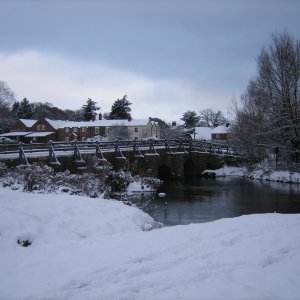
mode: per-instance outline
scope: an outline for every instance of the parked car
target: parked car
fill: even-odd
[[[0,137],[0,144],[11,144],[16,143],[16,141],[6,137]]]

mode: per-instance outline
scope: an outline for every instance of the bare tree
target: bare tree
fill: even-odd
[[[0,81],[0,132],[7,131],[9,128],[10,124],[12,121],[13,116],[10,110],[10,105],[15,101],[15,97],[13,92],[4,81]]]
[[[15,101],[15,97],[14,94],[4,81],[0,81],[0,117],[7,116],[7,111],[9,111],[9,108],[11,104]]]
[[[214,111],[210,108],[209,108],[199,112],[200,121],[200,125],[209,127],[213,127],[216,124],[222,124],[226,123],[226,119],[221,111]]]
[[[234,127],[234,131],[237,143],[243,146],[247,145],[253,148],[257,145],[261,144],[271,147],[269,148],[283,147],[290,150],[290,158],[295,160],[296,154],[300,148],[300,45],[299,41],[295,41],[286,31],[281,34],[274,34],[270,45],[267,49],[263,48],[257,60],[258,74],[249,84],[246,91],[241,98],[241,108],[236,110],[236,122]]]
[[[116,126],[112,126],[109,128],[108,139],[112,141],[116,140],[128,140],[129,138],[129,131],[127,127],[126,126],[118,125],[114,125]]]

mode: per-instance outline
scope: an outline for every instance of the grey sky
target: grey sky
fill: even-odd
[[[118,1],[6,1],[0,0],[0,35],[2,39],[0,46],[0,80],[6,81],[16,93],[19,100],[26,96],[30,101],[48,101],[61,108],[80,108],[89,96],[103,105],[103,111],[109,111],[112,103],[115,99],[127,94],[132,106],[134,118],[156,116],[169,120],[179,120],[183,112],[189,109],[197,111],[207,108],[220,109],[226,113],[234,94],[237,99],[255,72],[256,65],[255,60],[262,46],[268,45],[272,32],[286,30],[299,40],[300,32],[300,1],[292,0],[275,0],[245,1],[241,0],[181,1],[133,1],[128,0]]]

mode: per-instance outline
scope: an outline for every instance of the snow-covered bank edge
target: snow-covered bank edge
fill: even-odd
[[[287,183],[300,184],[300,172],[281,171],[271,170],[273,169],[257,166],[254,170],[250,171],[245,167],[234,167],[224,166],[224,167],[216,170],[212,170],[208,169],[202,172],[202,175],[207,176],[215,177],[234,176],[247,177],[253,179],[272,181]]]

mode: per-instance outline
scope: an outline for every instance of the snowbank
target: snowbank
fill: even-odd
[[[203,176],[205,174],[213,174],[218,177],[231,176],[244,176],[246,172],[246,168],[239,167],[235,167],[223,166],[225,167],[216,170],[212,170],[208,169],[202,172]]]
[[[150,300],[180,299],[184,300],[199,299],[271,299],[299,299],[300,289],[300,215],[288,215],[274,214],[245,216],[208,223],[169,227],[145,232],[141,229],[154,227],[152,218],[136,209],[115,201],[94,199],[76,196],[29,194],[0,188],[0,299],[11,300],[33,299],[64,300],[86,299],[119,300],[123,299]],[[22,247],[16,240],[30,238],[33,243],[27,247]]]
[[[254,179],[261,179],[265,180],[281,182],[290,183],[300,183],[300,173],[294,172],[284,171],[280,171],[266,170],[258,169],[248,173],[247,176]]]
[[[0,251],[16,249],[16,242],[19,240],[21,242],[26,240],[32,243],[30,247],[34,248],[47,245],[56,245],[70,241],[75,242],[86,239],[91,239],[108,235],[133,231],[148,230],[152,229],[156,224],[152,218],[138,209],[127,206],[118,201],[67,195],[33,194],[31,193],[13,192],[8,189],[0,188]]]
[[[282,171],[277,171],[258,166],[253,171],[249,171],[244,167],[235,167],[223,166],[225,167],[215,170],[211,170],[207,169],[201,174],[206,175],[213,175],[218,177],[225,176],[243,176],[248,177],[253,179],[257,179],[287,183],[300,183],[300,173],[296,172]]]
[[[131,182],[127,188],[126,192],[127,192],[128,195],[132,195],[136,193],[148,192],[152,192],[153,191],[153,187],[150,186],[141,182],[142,181],[133,181],[135,182]]]

